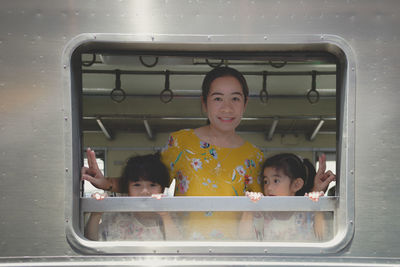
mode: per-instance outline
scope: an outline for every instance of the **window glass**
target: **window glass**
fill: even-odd
[[[170,241],[213,241],[222,242],[226,241],[289,242],[325,242],[333,238],[333,212],[288,211],[244,212],[208,212],[162,212],[158,213],[152,212],[106,212],[99,216],[95,214],[88,218],[85,228],[85,234],[88,239],[99,241],[159,241],[163,240]]]
[[[249,88],[248,102],[240,124],[236,129],[238,134],[261,150],[265,157],[284,152],[294,153],[303,158],[313,159],[318,151],[327,151],[327,168],[336,173],[337,148],[342,148],[341,120],[344,110],[343,90],[345,66],[340,53],[332,53],[310,45],[310,50],[287,48],[280,52],[274,45],[273,51],[258,49],[256,53],[250,48],[240,51],[231,48],[225,51],[195,49],[182,51],[155,48],[118,46],[108,50],[106,42],[98,45],[90,43],[73,52],[72,77],[74,100],[79,109],[72,111],[73,127],[79,131],[73,135],[81,141],[73,143],[74,154],[80,154],[80,160],[85,163],[85,147],[95,147],[99,167],[106,177],[120,177],[126,161],[132,155],[153,153],[161,150],[167,143],[170,133],[183,129],[193,129],[207,124],[207,115],[201,106],[201,84],[206,73],[217,66],[228,66],[239,70],[246,78]],[[169,240],[217,242],[288,242],[288,247],[303,243],[321,243],[334,239],[340,225],[346,225],[347,217],[337,211],[345,202],[338,202],[338,195],[315,203],[304,197],[264,197],[264,202],[254,204],[240,192],[225,199],[192,196],[165,198],[158,201],[148,198],[113,197],[95,203],[90,196],[95,192],[103,192],[86,183],[81,183],[79,202],[73,205],[79,208],[79,218],[74,218],[83,235],[89,228],[89,213],[103,213],[97,224],[102,230],[96,232],[102,236],[115,234],[123,241],[150,240]],[[114,232],[113,224],[121,226],[121,222],[132,231],[134,224],[127,221],[135,221],[143,230],[154,232],[155,238],[123,237],[124,229]],[[163,220],[166,213],[180,233],[173,237],[167,234]],[[115,253],[112,247],[93,244],[100,251]],[[214,186],[211,181],[205,180],[203,184]],[[312,246],[304,246],[315,252]],[[74,193],[78,191],[79,186],[75,186]],[[197,246],[193,242],[189,247]]]

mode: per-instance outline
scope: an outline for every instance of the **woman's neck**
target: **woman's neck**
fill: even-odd
[[[230,132],[223,132],[219,131],[210,125],[208,125],[195,129],[194,131],[195,133],[201,140],[216,146],[228,148],[234,148],[242,146],[244,144],[244,140],[234,131]]]

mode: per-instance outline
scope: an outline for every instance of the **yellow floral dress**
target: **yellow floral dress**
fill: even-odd
[[[175,196],[243,196],[246,191],[254,191],[261,192],[261,185],[259,176],[260,170],[260,164],[263,159],[263,153],[257,148],[249,142],[245,142],[242,146],[235,148],[225,148],[212,145],[203,141],[195,134],[193,129],[187,129],[175,132],[170,135],[168,142],[161,154],[162,160],[170,170],[171,179],[175,178],[177,184],[175,190]],[[236,229],[239,213],[225,212],[191,212],[185,225],[187,231],[185,236],[189,239],[202,240],[216,239],[219,240],[235,239]]]

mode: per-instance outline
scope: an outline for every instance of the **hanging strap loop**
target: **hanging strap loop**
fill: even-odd
[[[312,82],[311,89],[308,91],[307,96],[307,100],[308,100],[310,104],[314,104],[318,102],[320,98],[319,92],[316,89],[316,81],[317,71],[313,70],[312,73]]]
[[[92,55],[92,60],[88,62],[82,62],[82,65],[86,67],[90,67],[91,66],[95,63],[96,59],[96,55],[94,52]]]
[[[160,94],[160,98],[161,102],[166,103],[168,103],[172,101],[173,99],[173,93],[170,89],[170,84],[169,79],[170,75],[170,71],[166,70],[165,73],[165,86],[164,90],[162,90]]]
[[[120,103],[125,100],[126,96],[126,94],[124,90],[121,87],[120,71],[121,70],[117,69],[115,71],[116,78],[115,83],[115,88],[111,91],[110,96],[112,100],[118,103]]]
[[[269,64],[273,67],[276,68],[280,68],[284,67],[287,63],[287,61],[278,62],[274,62],[271,60],[269,60]]]
[[[219,67],[224,63],[224,59],[220,59],[220,62],[216,63],[211,63],[207,58],[206,61],[207,65],[211,66],[209,67],[215,68]]]
[[[267,103],[269,99],[269,96],[267,90],[267,77],[268,73],[267,71],[263,71],[263,79],[262,90],[260,92],[259,97],[261,102],[263,103]]]
[[[149,64],[145,62],[144,61],[142,56],[139,56],[139,59],[142,65],[146,67],[151,68],[157,65],[158,63],[159,58],[157,57],[155,57],[155,59],[153,63],[151,64]]]

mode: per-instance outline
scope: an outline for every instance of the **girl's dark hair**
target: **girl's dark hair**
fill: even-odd
[[[304,194],[311,191],[314,185],[314,178],[316,174],[315,168],[311,162],[307,159],[302,159],[296,155],[291,153],[281,153],[283,154],[278,154],[267,159],[264,163],[262,167],[262,172],[268,167],[272,167],[276,169],[276,170],[280,170],[293,181],[297,178],[303,179],[304,183],[302,188],[296,192],[296,196],[304,196]]]
[[[222,77],[233,77],[237,79],[241,85],[243,92],[245,103],[246,103],[249,93],[249,91],[247,83],[243,75],[237,70],[233,68],[229,67],[217,67],[207,73],[203,81],[202,86],[202,96],[204,103],[207,103],[207,97],[209,93],[211,84],[215,79]]]
[[[133,156],[128,159],[126,165],[120,178],[120,188],[122,193],[128,193],[129,182],[136,182],[140,180],[149,181],[156,183],[161,185],[162,191],[168,186],[170,181],[169,174],[167,167],[162,163],[160,157],[160,153],[156,152],[158,153],[153,154],[141,155]]]

